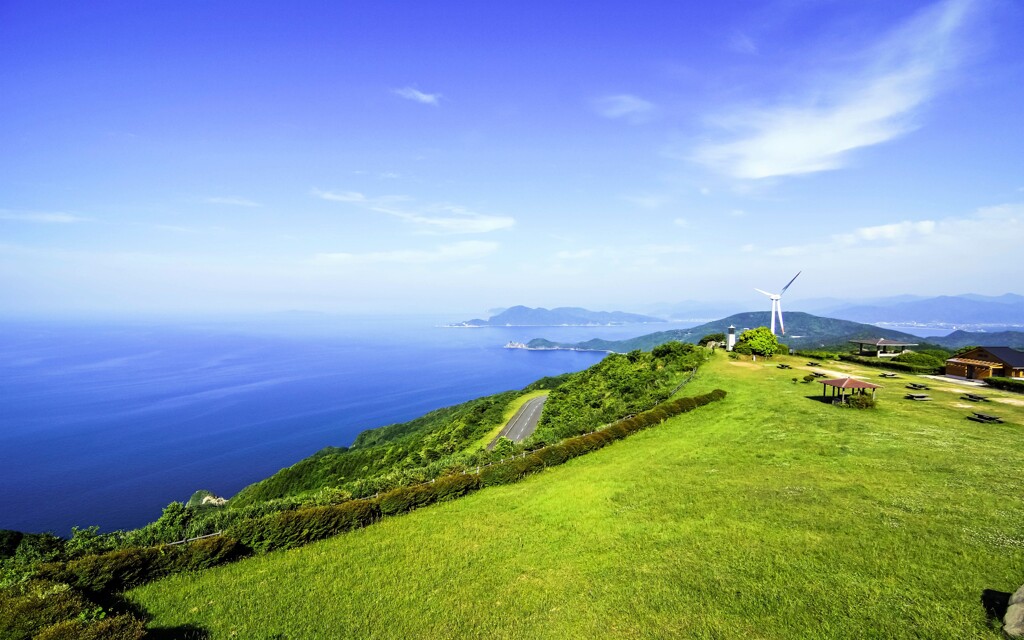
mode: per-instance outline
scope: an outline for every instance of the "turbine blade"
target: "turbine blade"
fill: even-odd
[[[803,271],[799,271],[794,277],[782,290],[779,295],[781,296],[797,278],[802,272]]]
[[[778,315],[778,319],[780,328],[782,335],[785,335],[784,323],[783,322],[783,316],[781,306],[781,300],[779,300],[776,307]]]
[[[771,297],[773,294],[767,292],[756,288],[753,289],[767,296]]]

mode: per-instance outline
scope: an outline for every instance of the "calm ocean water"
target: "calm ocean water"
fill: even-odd
[[[568,352],[532,352],[502,348],[507,341],[543,337],[558,340],[581,340],[593,337],[621,338],[690,325],[672,324],[599,328],[442,328],[438,318],[383,319],[285,316],[261,319],[258,328],[251,322],[160,325],[69,324],[0,322],[0,528],[67,533],[72,525],[100,525],[102,530],[137,527],[156,518],[170,500],[184,500],[200,487],[226,496],[328,445],[346,446],[363,430],[410,419],[434,409],[525,385],[542,376],[583,369],[600,360],[603,354]]]

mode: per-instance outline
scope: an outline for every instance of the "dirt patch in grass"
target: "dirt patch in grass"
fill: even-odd
[[[1024,407],[1024,399],[1003,397],[993,397],[992,400],[998,402],[1011,405],[1016,406]]]

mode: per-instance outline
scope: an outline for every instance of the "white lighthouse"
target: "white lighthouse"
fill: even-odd
[[[736,337],[735,328],[733,325],[729,325],[727,332],[727,337],[726,348],[729,352],[733,351],[736,343]]]

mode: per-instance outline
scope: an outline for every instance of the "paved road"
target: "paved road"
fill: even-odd
[[[505,437],[517,443],[521,442],[533,433],[541,416],[543,406],[547,398],[547,394],[530,400],[525,403],[500,432],[486,447],[489,451],[493,448],[501,437]]]

